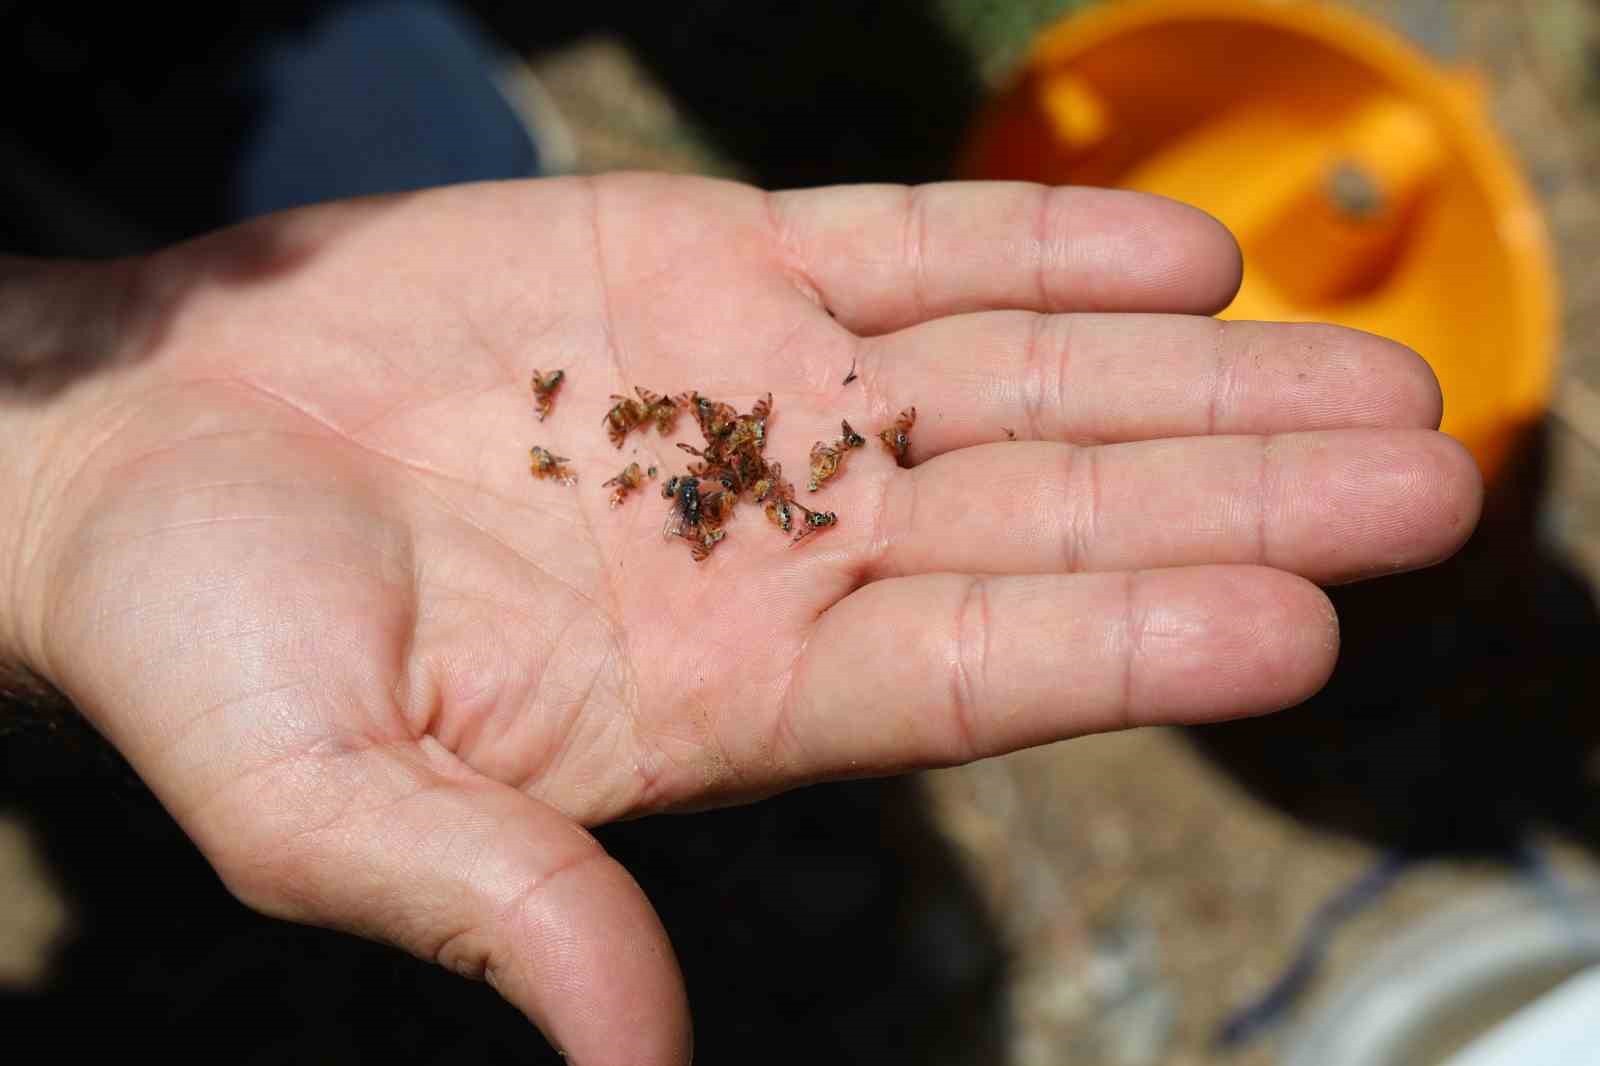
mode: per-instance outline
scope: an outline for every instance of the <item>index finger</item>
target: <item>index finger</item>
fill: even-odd
[[[1147,311],[1211,314],[1226,306],[1238,287],[1242,268],[1239,250],[1230,233],[1210,215],[1167,198],[1128,191],[1001,182],[955,182],[916,186],[866,185],[769,193],[769,208],[781,248],[795,271],[813,286],[839,322],[859,334],[882,333],[945,315],[989,309]]]

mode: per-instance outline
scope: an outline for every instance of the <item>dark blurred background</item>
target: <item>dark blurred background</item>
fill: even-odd
[[[737,810],[629,823],[601,833],[659,906],[687,969],[701,1062],[1247,1064],[1273,1062],[1270,1041],[1225,1054],[1211,1046],[1218,1024],[1283,971],[1318,906],[1390,851],[1414,858],[1412,872],[1339,934],[1313,998],[1419,916],[1477,887],[1513,877],[1508,859],[1531,840],[1571,879],[1591,878],[1600,831],[1595,582],[1600,555],[1600,295],[1581,283],[1600,248],[1600,100],[1594,8],[1585,1],[1370,2],[1354,5],[1488,75],[1494,115],[1528,168],[1567,267],[1563,387],[1550,419],[1531,434],[1474,544],[1446,568],[1335,592],[1345,620],[1345,653],[1333,684],[1309,705],[1273,718],[1185,732],[1151,731],[1088,739],[915,779],[817,787]],[[863,3],[694,0],[680,5],[471,3],[427,13],[428,5],[245,3],[179,18],[63,0],[47,5],[0,1],[0,80],[13,102],[0,142],[0,251],[111,256],[155,247],[329,188],[340,194],[507,173],[646,167],[738,177],[774,187],[862,180],[919,181],[943,177],[985,95],[1002,84],[1035,30],[1073,5],[1062,0],[884,0]],[[185,1051],[239,1061],[551,1061],[525,1023],[488,992],[381,947],[259,918],[235,904],[163,813],[91,736],[26,728],[0,737],[0,1012],[7,1031],[72,1062],[110,1033],[127,1049]],[[339,167],[329,141],[288,136],[307,105],[294,86],[333,87],[353,54],[373,75],[352,109],[413,118],[380,129],[390,144],[425,139],[431,146],[388,173]],[[462,63],[482,63],[491,80],[438,95],[427,88]],[[447,121],[446,96],[477,116],[464,126]],[[288,158],[305,181],[263,180]],[[384,7],[415,8],[397,22],[365,23]]]

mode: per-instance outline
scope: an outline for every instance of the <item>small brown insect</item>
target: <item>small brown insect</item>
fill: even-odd
[[[603,487],[615,486],[610,497],[610,506],[614,509],[622,505],[629,493],[642,485],[644,478],[638,462],[631,463],[616,476],[603,483]]]
[[[536,368],[532,374],[531,387],[535,400],[535,407],[538,420],[542,422],[552,411],[556,397],[564,381],[564,370],[556,370],[546,374]]]
[[[677,448],[702,460],[689,465],[688,473],[696,478],[717,481],[727,490],[736,490],[740,483],[734,470],[714,460],[710,454],[683,442],[677,442]]]
[[[1008,441],[1014,441],[1017,439],[1014,429],[1002,427]]]
[[[721,447],[725,453],[753,452],[758,453],[764,450],[766,441],[766,424],[772,409],[772,394],[768,393],[754,405],[749,414],[737,416]]]
[[[769,520],[787,534],[791,529],[793,519],[792,506],[799,506],[789,499],[776,498],[767,502],[765,506],[765,512]]]
[[[689,394],[691,410],[708,445],[730,435],[739,417],[737,411],[729,404],[718,401],[713,401],[695,391]]]
[[[813,511],[794,502],[795,486],[784,477],[781,463],[766,460],[767,427],[774,408],[771,393],[759,398],[749,412],[741,414],[730,405],[695,392],[673,401],[691,412],[706,439],[703,448],[680,442],[675,446],[695,459],[686,473],[671,476],[662,487],[662,496],[671,502],[662,535],[689,540],[695,561],[704,561],[726,537],[727,526],[739,502],[750,499],[763,506],[768,520],[798,541],[839,521],[833,512]],[[813,470],[817,485],[838,473],[848,452],[866,445],[866,439],[842,420],[840,437],[829,444],[817,443],[812,456],[822,468]],[[639,389],[641,411],[650,409],[660,398]]]
[[[793,494],[793,485],[783,478],[781,463],[774,461],[765,464],[761,476],[752,483],[751,492],[753,499],[757,502],[765,501],[770,497],[774,499],[784,499],[791,498]]]
[[[841,385],[847,385],[859,378],[856,369],[856,361],[852,358],[852,363],[847,375],[842,381]]]
[[[702,494],[700,521],[704,529],[720,529],[731,516],[737,499],[733,492],[725,490]]]
[[[530,451],[531,461],[531,472],[534,477],[541,479],[553,479],[564,485],[573,485],[577,480],[575,476],[564,464],[570,461],[565,457],[557,456],[543,447],[533,446]]]
[[[754,500],[765,504],[764,510],[769,520],[785,532],[790,532],[793,516],[790,505],[794,496],[794,486],[783,477],[781,464],[775,461],[765,464],[761,476],[751,484],[751,494]]]
[[[838,474],[842,468],[849,451],[864,446],[866,439],[854,431],[847,421],[841,421],[842,436],[831,443],[817,442],[813,445],[810,455],[810,476],[808,482],[808,491],[817,492],[821,485]]]
[[[803,519],[792,540],[795,545],[817,530],[835,526],[838,520],[835,512],[823,512],[811,510],[794,500],[791,505],[803,512]]]
[[[916,421],[916,408],[912,406],[902,411],[893,424],[880,432],[879,437],[884,446],[895,458],[897,464],[904,466],[909,448],[910,440],[909,434]]]
[[[607,429],[610,440],[616,448],[620,449],[628,433],[638,426],[645,419],[645,407],[639,400],[612,394],[609,399],[615,401],[602,420]]]
[[[840,452],[831,444],[820,441],[814,443],[809,456],[810,472],[808,491],[817,492],[821,484],[831,478],[837,471],[840,461]]]
[[[653,425],[662,436],[670,435],[675,429],[680,408],[688,402],[688,396],[665,397],[636,385],[637,398],[630,398],[614,394],[609,397],[615,402],[603,418],[611,442],[620,449],[628,433],[641,426]]]
[[[675,430],[681,407],[688,403],[688,394],[683,394],[673,397],[667,397],[636,386],[635,390],[642,405],[642,413],[641,422],[649,422],[654,424],[658,434],[664,437],[672,434]]]
[[[726,531],[719,529],[713,530],[702,530],[694,541],[691,551],[691,556],[695,562],[704,562],[709,556],[716,546],[726,535]]]

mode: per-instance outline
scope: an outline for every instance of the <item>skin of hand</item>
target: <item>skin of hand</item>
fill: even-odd
[[[585,830],[613,819],[736,802],[816,780],[946,765],[1095,731],[1257,714],[1295,704],[1322,686],[1337,656],[1337,620],[1319,587],[1426,565],[1452,554],[1476,524],[1482,489],[1474,463],[1438,426],[1441,394],[1424,362],[1398,344],[1337,327],[1215,322],[1240,278],[1237,246],[1213,220],[1179,204],[1135,194],[1008,184],[851,187],[775,194],[703,179],[625,175],[462,187],[292,211],[140,259],[98,264],[8,263],[0,278],[7,384],[0,392],[0,485],[13,503],[0,522],[0,654],[59,687],[126,756],[240,899],[268,914],[373,936],[491,984],[583,1066],[681,1064],[690,1058],[690,1015],[671,947],[641,890]],[[870,442],[807,506],[838,512],[839,524],[793,546],[748,504],[707,563],[660,533],[668,507],[653,482],[613,511],[601,483],[631,461],[678,473],[688,459],[652,431],[613,449],[601,423],[611,395],[640,386],[669,394],[693,388],[745,410],[767,390],[775,396],[766,452],[799,481],[808,449],[848,419]],[[913,403],[920,412],[905,469],[871,439]],[[532,369],[567,371],[553,414],[538,423],[528,387]],[[532,444],[570,458],[576,486],[529,477]],[[36,373],[63,364],[79,371],[44,388]],[[674,439],[701,443],[689,416]]]

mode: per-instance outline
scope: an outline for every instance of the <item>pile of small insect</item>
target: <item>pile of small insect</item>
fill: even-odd
[[[741,499],[761,504],[769,521],[797,542],[838,522],[835,512],[814,510],[800,503],[779,462],[766,459],[767,424],[773,409],[770,392],[745,413],[694,391],[666,396],[636,386],[635,397],[612,395],[613,404],[602,420],[611,443],[620,450],[630,432],[654,427],[663,438],[674,432],[680,412],[687,410],[694,417],[704,440],[703,449],[680,443],[676,446],[696,458],[683,473],[667,478],[661,495],[670,502],[664,535],[689,541],[693,559],[703,562],[726,537],[728,522]],[[844,420],[841,437],[830,443],[816,442],[811,449],[808,490],[814,492],[842,472],[849,453],[867,442]],[[878,435],[886,450],[901,464],[905,463],[917,411],[910,407]],[[541,422],[553,411],[557,394],[565,380],[565,371],[534,371],[532,382],[536,414]],[[643,472],[636,461],[602,485],[612,489],[610,505],[615,509],[657,472],[653,465]],[[569,460],[537,445],[531,449],[533,476],[572,485],[577,479],[564,464]]]

